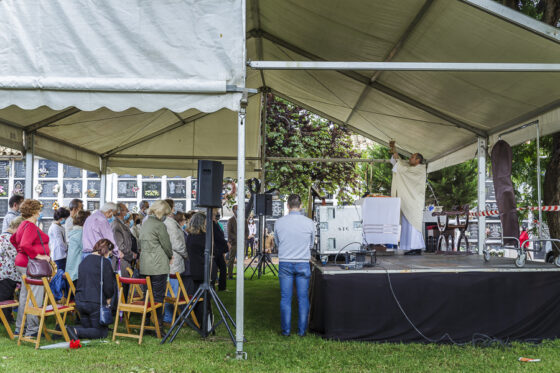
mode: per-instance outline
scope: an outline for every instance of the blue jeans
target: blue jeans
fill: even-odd
[[[164,312],[163,321],[167,323],[171,323],[173,317],[173,313],[174,305],[170,304],[166,304]],[[176,297],[177,296],[179,288],[179,284],[177,279],[174,279],[170,278],[169,281],[170,284]],[[171,296],[170,292],[167,292],[166,296]]]
[[[281,316],[281,329],[283,335],[290,335],[291,321],[291,308],[293,288],[295,279],[297,295],[299,315],[298,322],[298,335],[304,335],[307,329],[309,309],[310,307],[308,293],[311,273],[309,263],[289,262],[279,262],[279,277],[281,296],[280,306]]]

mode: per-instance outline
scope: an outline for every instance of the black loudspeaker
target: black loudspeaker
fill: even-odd
[[[224,168],[222,163],[217,161],[199,160],[198,163],[198,178],[196,194],[197,192],[197,206],[215,208],[222,206],[221,201],[221,196],[223,184],[223,174]]]
[[[272,194],[268,194],[264,193],[266,194],[257,194],[256,196],[255,211],[258,216],[271,216],[272,214]]]

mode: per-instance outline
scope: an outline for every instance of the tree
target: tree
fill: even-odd
[[[560,20],[560,0],[502,0],[501,3],[511,8],[522,12],[554,27],[558,27]],[[543,200],[545,205],[555,205],[560,204],[560,131],[552,135],[552,145],[550,149],[550,157],[545,175],[543,189]],[[550,231],[551,237],[560,237],[560,213],[551,213],[546,215],[547,221]]]
[[[385,195],[389,196],[391,192],[392,172],[392,165],[387,163],[361,163],[357,165],[359,177],[360,177],[362,186],[364,186],[362,192],[367,193],[371,193]],[[367,159],[389,159],[391,156],[390,150],[386,147],[376,144],[374,144],[362,152],[362,158]]]
[[[267,97],[266,144],[266,157],[331,158],[359,158],[360,154],[354,151],[349,131],[344,127],[320,117],[287,101],[273,95],[269,93]],[[350,163],[326,163],[290,162],[286,161],[276,162],[267,161],[265,165],[266,169],[266,189],[277,188],[281,194],[297,193],[306,201],[310,186],[314,184],[325,193],[336,194],[340,202],[353,200],[358,193],[358,174],[355,166]]]
[[[428,175],[428,181],[432,187],[433,191],[427,185],[426,196],[426,204],[431,204],[443,206],[445,211],[457,206],[461,206],[469,204],[471,208],[477,197],[477,165],[476,160],[469,160],[469,161],[433,172]]]

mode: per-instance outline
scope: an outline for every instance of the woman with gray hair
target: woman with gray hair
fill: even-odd
[[[164,298],[167,281],[167,277],[170,271],[170,263],[173,253],[171,242],[166,226],[163,222],[171,212],[169,204],[162,200],[158,200],[153,203],[148,211],[148,216],[146,220],[142,225],[139,238],[141,250],[140,257],[140,275],[144,278],[150,276],[155,303],[162,303]],[[162,308],[157,308],[157,313],[159,326],[162,327]]]

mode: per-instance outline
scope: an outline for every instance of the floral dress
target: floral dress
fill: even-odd
[[[15,260],[17,253],[16,249],[10,242],[11,233],[2,233],[0,236],[0,280],[10,279],[19,283],[21,280],[20,276],[16,269],[15,264]]]

